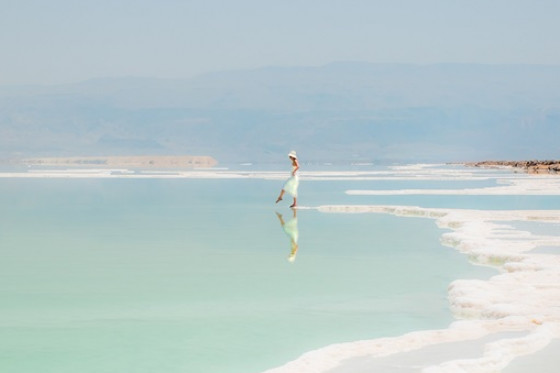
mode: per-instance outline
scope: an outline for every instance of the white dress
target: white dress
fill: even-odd
[[[294,197],[297,197],[299,182],[299,178],[297,174],[293,176],[292,176],[284,182],[283,190],[289,194]]]

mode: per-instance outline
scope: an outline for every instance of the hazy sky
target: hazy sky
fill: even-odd
[[[253,68],[265,66],[320,65],[335,61],[395,62],[420,64],[446,62],[560,64],[560,0],[230,0],[0,0],[0,84],[40,83],[44,84],[73,82],[97,77],[136,76],[183,78],[210,71]]]

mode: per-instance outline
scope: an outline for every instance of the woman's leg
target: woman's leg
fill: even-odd
[[[282,189],[279,196],[278,197],[276,201],[276,203],[277,203],[282,200],[283,194],[284,196],[285,191],[286,190]]]
[[[290,207],[290,208],[298,206],[297,205],[297,199],[295,196],[293,199],[293,203]]]

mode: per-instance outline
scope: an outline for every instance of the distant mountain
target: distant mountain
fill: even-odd
[[[286,152],[295,148],[304,160],[333,162],[391,160],[398,161],[450,161],[499,159],[558,158],[560,127],[560,66],[514,65],[475,65],[463,64],[413,65],[352,63],[334,63],[320,67],[267,68],[206,74],[189,80],[172,80],[137,78],[95,79],[71,85],[0,87],[0,158],[49,156],[132,155],[210,155],[223,163],[284,161]]]

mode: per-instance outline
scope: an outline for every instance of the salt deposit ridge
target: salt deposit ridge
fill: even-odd
[[[218,178],[251,178],[281,180],[286,178],[289,171],[267,171],[235,170],[215,167],[209,168],[197,168],[186,170],[162,169],[163,170],[150,169],[110,168],[106,167],[100,168],[89,167],[85,168],[59,168],[29,167],[31,168],[8,171],[0,171],[0,178],[133,178],[201,178],[205,179]],[[513,179],[517,180],[520,176],[513,178],[509,173],[492,170],[474,170],[466,168],[436,168],[444,165],[410,165],[408,166],[395,166],[384,169],[377,169],[365,168],[361,170],[342,171],[338,170],[309,171],[304,168],[299,171],[300,177],[309,180],[442,180],[486,180],[495,179],[507,184]],[[549,175],[534,177],[541,179]]]
[[[560,195],[560,179],[556,176],[547,176],[543,177],[528,179],[508,179],[500,180],[501,183],[508,185],[480,188],[474,188],[458,190],[454,189],[411,189],[389,190],[348,190],[346,193],[350,195]]]
[[[454,372],[499,372],[518,356],[532,353],[544,347],[554,339],[560,338],[560,256],[532,253],[538,247],[560,247],[560,235],[537,235],[515,229],[507,223],[519,221],[541,222],[550,225],[552,231],[560,232],[560,211],[495,211],[435,209],[401,206],[320,206],[319,211],[327,213],[383,213],[406,217],[417,217],[433,219],[439,227],[452,230],[442,236],[442,244],[454,248],[467,255],[473,263],[496,267],[501,272],[488,281],[476,280],[455,280],[447,290],[452,311],[458,320],[445,330],[419,331],[392,338],[385,338],[333,345],[304,354],[300,358],[281,367],[266,371],[266,373],[316,373],[329,371],[348,359],[360,357],[381,357],[444,343],[479,339],[496,333],[498,338],[485,346],[485,351],[479,358],[448,361],[424,367],[422,371],[427,373]],[[500,339],[498,334],[512,331],[523,332],[521,337]]]

